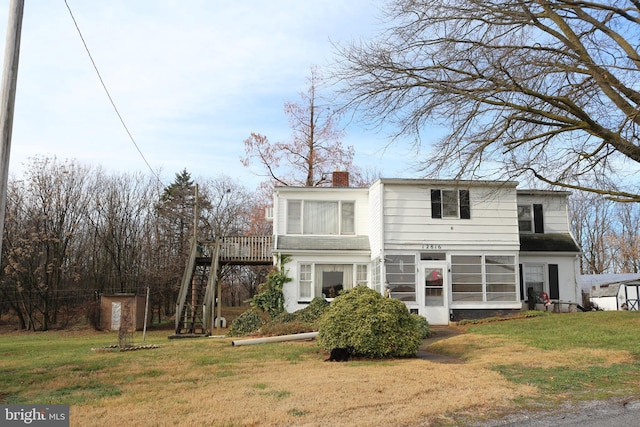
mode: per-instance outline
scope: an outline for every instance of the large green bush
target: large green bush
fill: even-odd
[[[255,334],[265,322],[265,314],[254,308],[251,308],[243,313],[235,319],[231,324],[228,331],[228,336],[242,336],[244,335]]]
[[[273,319],[285,311],[284,306],[284,299],[283,288],[285,283],[292,281],[287,275],[288,271],[283,266],[290,260],[286,255],[282,255],[279,262],[280,268],[274,267],[269,273],[266,279],[266,282],[259,285],[257,294],[253,296],[250,302],[251,307],[261,310],[267,313],[269,318]]]
[[[410,314],[406,306],[399,300],[384,297],[377,292],[364,286],[360,286],[353,289],[345,291],[335,298],[320,320],[319,325],[318,343],[326,350],[337,348],[347,348],[355,355],[374,358],[397,357],[410,357],[416,355],[422,340],[423,328]]]
[[[284,335],[317,331],[319,319],[329,306],[329,304],[325,299],[317,297],[313,299],[307,307],[292,313],[284,311],[270,319],[266,311],[260,310],[256,308],[252,308],[241,315],[233,321],[230,327],[228,335],[232,336],[249,335],[259,334],[265,336],[269,336]]]

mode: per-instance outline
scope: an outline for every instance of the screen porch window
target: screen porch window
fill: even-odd
[[[483,289],[482,256],[451,256],[452,263],[451,267],[452,273],[452,301],[483,301]]]
[[[517,301],[517,281],[515,257],[510,255],[452,255],[451,260],[452,282],[451,288],[452,292],[452,302],[476,302],[483,301],[487,302],[512,301]]]
[[[356,286],[367,286],[368,284],[368,269],[366,264],[360,264],[356,266]]]
[[[516,277],[515,258],[511,256],[493,256],[485,255],[486,283],[486,297],[487,301],[515,301],[517,297],[516,290]]]
[[[349,201],[320,201],[298,200],[287,200],[287,234],[294,234],[317,235],[347,235],[355,233],[355,202]]]
[[[388,255],[385,257],[386,277],[386,286],[388,287],[391,297],[403,301],[412,302],[416,301],[416,263],[414,255]]]
[[[371,269],[371,280],[373,289],[380,293],[382,288],[381,283],[381,261],[379,257],[372,262]]]

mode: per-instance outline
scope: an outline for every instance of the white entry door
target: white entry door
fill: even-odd
[[[448,325],[449,321],[448,292],[448,266],[446,262],[428,261],[424,261],[420,263],[420,295],[421,313],[431,325]]]

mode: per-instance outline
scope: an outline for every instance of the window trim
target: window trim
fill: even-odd
[[[342,289],[351,289],[359,285],[358,276],[358,267],[363,266],[366,270],[366,286],[369,287],[370,277],[370,264],[365,262],[316,262],[302,261],[298,263],[298,268],[296,282],[296,292],[299,304],[307,304],[316,297],[322,297],[322,295],[315,295],[317,278],[316,279],[316,274],[318,266],[349,266],[351,270],[351,287]],[[303,297],[301,292],[302,274],[303,266],[307,266],[310,270],[310,280],[303,281],[309,283],[310,297]],[[324,297],[328,301],[332,301],[334,298]],[[346,274],[344,270],[342,274]]]
[[[318,236],[352,236],[357,234],[356,231],[357,205],[355,200],[333,200],[321,199],[317,200],[313,199],[287,199],[286,204],[286,215],[285,222],[286,228],[285,235]],[[337,203],[337,234],[318,234],[305,232],[305,203]],[[344,231],[345,227],[343,213],[343,206],[350,203],[353,207],[352,211],[353,215],[352,219],[353,223],[351,226],[352,231]],[[297,226],[298,230],[294,231],[290,230],[291,226],[290,207],[290,203],[298,203],[300,207]]]
[[[470,192],[468,189],[461,189],[442,188],[438,189],[430,189],[431,199],[431,217],[434,219],[471,219]],[[455,192],[457,205],[456,209],[457,216],[449,215],[445,216],[445,199],[444,192]]]
[[[544,208],[542,204],[536,203],[517,203],[518,211],[518,227],[519,233],[524,234],[544,234]],[[520,226],[521,219],[519,210],[524,207],[528,207],[530,212],[530,216],[529,220],[530,224],[530,230],[523,230]]]
[[[543,263],[522,263],[522,276],[523,284],[522,282],[523,293],[522,297],[524,301],[528,301],[529,297],[528,291],[527,268],[532,268],[536,267],[541,269],[542,279],[542,288],[541,292],[545,292],[548,294],[549,287],[548,282],[547,265]]]
[[[519,276],[517,258],[517,254],[505,253],[456,253],[451,255],[450,262],[451,275],[450,292],[450,299],[452,304],[468,305],[479,304],[490,304],[513,303],[520,301],[518,296],[519,286]],[[459,264],[454,264],[454,257],[480,257],[480,267],[482,298],[474,300],[454,300],[455,293],[453,289],[454,285],[454,265],[461,265]],[[514,298],[511,300],[488,300],[488,294],[493,293],[501,293],[499,292],[488,292],[488,286],[496,283],[489,283],[487,279],[488,274],[494,275],[501,274],[496,272],[488,273],[487,262],[487,257],[507,257],[511,258],[512,264],[494,264],[497,265],[506,265],[513,266],[513,272],[512,276],[513,282],[513,292],[501,292],[508,294],[514,293]],[[461,264],[464,265],[477,265],[475,264]]]

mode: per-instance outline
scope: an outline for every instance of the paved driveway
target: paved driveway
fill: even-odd
[[[536,411],[524,411],[508,415],[500,419],[479,423],[466,425],[466,427],[539,427],[555,426],[596,427],[629,426],[640,426],[640,400],[636,397],[626,399],[622,398],[611,399],[604,401],[590,401],[573,404],[569,403],[562,405],[552,412]]]

